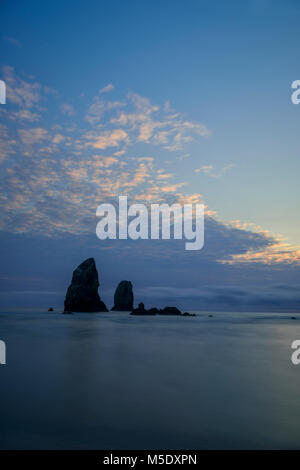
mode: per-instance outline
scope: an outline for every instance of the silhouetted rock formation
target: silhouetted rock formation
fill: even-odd
[[[64,306],[65,312],[106,312],[108,311],[105,305],[101,300],[98,293],[99,282],[98,277],[98,273],[96,267],[94,258],[89,258],[82,263],[74,270],[71,283],[67,291]]]
[[[181,311],[178,308],[174,307],[168,307],[168,306],[158,312],[160,313],[158,314],[165,315],[181,315]]]
[[[124,280],[119,283],[116,289],[114,296],[114,307],[110,310],[123,311],[129,311],[133,310],[133,304],[134,298],[133,294],[132,283],[129,281]]]
[[[146,310],[143,303],[139,303],[138,308],[132,310],[131,315],[170,315],[185,316],[183,317],[189,316],[193,317],[197,315],[186,312],[182,313],[181,312],[178,308],[174,307],[166,307],[163,309],[152,308],[148,310]]]
[[[48,307],[48,312],[53,312],[54,311],[52,307],[50,307],[49,309]]]
[[[149,314],[153,315],[158,314],[159,314],[160,310],[154,307],[155,308],[151,308],[148,310]]]
[[[150,311],[154,309],[146,310],[143,303],[141,303],[143,302],[139,303],[138,308],[132,310],[131,315],[154,315],[157,313],[153,313]]]

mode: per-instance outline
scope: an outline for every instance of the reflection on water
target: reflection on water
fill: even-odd
[[[0,367],[0,448],[65,448],[132,449],[197,448],[201,449],[228,448],[299,448],[300,426],[300,367],[291,363],[291,344],[294,339],[300,339],[300,317],[292,321],[289,315],[244,314],[214,313],[212,318],[203,312],[194,318],[158,317],[134,317],[124,313],[114,313],[64,315],[53,313],[0,313],[0,338],[7,343],[7,364]]]

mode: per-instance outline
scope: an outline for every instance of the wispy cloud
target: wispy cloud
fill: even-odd
[[[7,89],[7,102],[12,103],[22,108],[30,108],[37,105],[40,101],[42,96],[42,92],[46,90],[46,88],[43,88],[38,82],[26,80],[16,75],[14,69],[8,65],[3,68],[3,73],[4,79],[6,83]]]
[[[111,83],[108,84],[104,87],[101,89],[100,89],[99,93],[104,94],[102,93],[107,93],[111,92],[115,88],[113,84]]]
[[[61,112],[66,115],[71,116],[75,116],[76,112],[74,108],[74,107],[69,104],[65,103],[64,102],[61,106]]]
[[[199,142],[211,135],[211,131],[202,123],[191,121],[184,115],[173,110],[170,106],[153,104],[149,99],[134,93],[129,93],[120,101],[108,101],[97,95],[87,104],[85,115],[81,117],[77,110],[65,102],[52,90],[33,79],[18,76],[12,67],[5,67],[4,71],[8,86],[8,98],[9,108],[0,109],[4,122],[0,127],[1,177],[0,201],[3,208],[0,228],[9,232],[41,233],[54,237],[61,233],[81,234],[95,229],[95,209],[101,202],[113,200],[120,194],[128,195],[130,201],[139,201],[148,204],[155,202],[203,202],[203,196],[199,193],[189,194],[187,183],[176,170],[176,158],[190,154],[188,146],[191,141]],[[255,263],[299,263],[300,252],[268,234],[259,234],[260,245],[251,244],[256,237],[254,228],[251,234],[248,227],[235,225],[230,231],[245,237],[245,246],[240,251],[222,255],[217,262],[238,265],[244,262]],[[203,165],[195,171],[214,177],[222,176],[234,166],[228,163],[219,170],[210,165]],[[219,230],[226,230],[226,224],[217,222],[216,214],[206,207],[206,214],[212,218]],[[174,168],[164,165],[161,154],[170,161],[175,153]],[[51,99],[51,112],[48,112],[47,101]],[[68,114],[68,120],[61,114]]]
[[[272,243],[264,249],[260,249],[256,250],[251,249],[244,253],[235,254],[231,255],[226,259],[220,260],[224,264],[229,264],[233,265],[242,264],[247,264],[258,263],[267,265],[282,264],[295,264],[300,265],[300,248],[291,245],[287,243],[283,243],[278,239],[274,239]]]
[[[26,145],[30,145],[31,146],[42,141],[46,139],[48,135],[48,131],[46,129],[40,128],[33,128],[29,129],[20,129],[19,132],[20,137],[22,142]]]
[[[106,112],[120,108],[125,104],[117,101],[111,102],[113,101],[104,101],[97,96],[93,99],[93,103],[90,106],[88,112],[86,116],[86,120],[92,125],[95,124],[99,124],[102,120]]]
[[[195,169],[195,172],[198,173],[203,173],[208,176],[215,178],[219,178],[227,173],[228,171],[236,166],[235,164],[227,164],[220,169],[221,170],[217,170],[211,165],[203,165],[199,168]]]
[[[118,147],[121,142],[128,142],[128,134],[122,129],[116,129],[112,131],[105,131],[100,135],[94,134],[87,134],[88,141],[86,145],[91,146],[96,149],[104,150],[109,147]]]

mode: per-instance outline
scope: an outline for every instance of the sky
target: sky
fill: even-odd
[[[295,310],[300,303],[300,285],[299,144],[300,106],[291,103],[291,83],[300,78],[298,57],[300,6],[296,0],[227,1],[139,0],[29,2],[1,1],[0,77],[7,85],[7,103],[0,106],[1,223],[1,298],[4,306],[49,304],[61,305],[73,269],[86,257],[94,256],[103,280],[100,293],[109,305],[117,282],[130,277],[136,287],[136,299],[157,303],[172,302],[188,308]],[[187,253],[179,241],[101,241],[96,238],[96,209],[99,204],[114,201],[120,195],[127,195],[131,202],[183,202],[205,203],[205,246],[200,252]]]

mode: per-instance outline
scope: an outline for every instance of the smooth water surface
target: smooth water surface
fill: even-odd
[[[300,314],[295,321],[287,314],[214,313],[212,318],[200,311],[195,318],[157,316],[151,317],[135,317],[125,313],[112,313],[63,315],[59,313],[3,312],[0,316],[0,338],[7,343],[7,365],[0,365],[0,447],[7,449],[139,449],[177,449],[300,448],[300,367],[291,363],[291,344],[294,339],[300,339]]]

